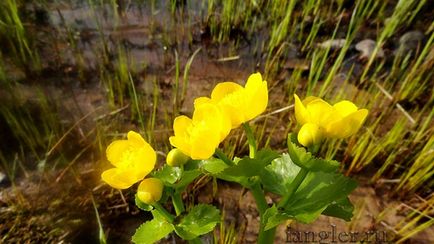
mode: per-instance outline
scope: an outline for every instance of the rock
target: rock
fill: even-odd
[[[356,44],[355,49],[359,51],[361,53],[360,56],[361,59],[369,59],[372,55],[377,44],[376,43],[376,42],[370,39],[366,39],[361,41]],[[376,54],[376,58],[383,58],[384,56],[384,52],[382,48],[380,47],[377,52]]]
[[[10,184],[8,183],[10,183],[8,178],[6,174],[0,171],[0,186],[6,186]]]
[[[283,67],[286,69],[294,69],[305,70],[309,70],[310,68],[310,62],[309,60],[301,59],[290,59],[288,60],[287,60]]]
[[[334,39],[332,40],[328,40],[321,43],[317,44],[318,47],[326,49],[328,48],[335,49],[339,49],[343,47],[346,43],[346,40],[344,39]]]
[[[409,53],[410,52],[416,51],[417,49],[421,49],[423,44],[423,41],[425,37],[423,33],[419,31],[409,31],[400,37],[399,42],[399,46],[397,50],[395,50],[395,55],[405,55]]]

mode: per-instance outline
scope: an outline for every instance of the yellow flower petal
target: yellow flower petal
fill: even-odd
[[[342,118],[357,111],[358,110],[357,106],[353,103],[349,101],[345,100],[343,100],[333,105],[333,106],[341,116]]]
[[[366,118],[368,113],[368,109],[361,109],[351,114],[350,114],[342,119],[329,124],[326,129],[328,137],[335,138],[346,138],[356,133],[360,128]]]
[[[247,100],[246,104],[247,106],[244,111],[245,115],[245,120],[247,121],[252,119],[264,112],[268,104],[268,93],[267,82],[262,80],[260,73],[255,73],[250,76],[246,84],[245,92],[245,96],[247,96],[246,100]]]
[[[213,90],[211,94],[211,99],[216,102],[218,102],[222,99],[228,95],[238,91],[242,91],[243,89],[243,87],[236,83],[232,82],[224,82],[217,84],[215,88]]]
[[[308,113],[308,122],[316,124],[323,128],[334,119],[335,114],[333,114],[334,110],[332,106],[323,100],[321,99],[316,99],[306,104],[306,109]]]
[[[192,124],[192,120],[186,116],[182,115],[175,118],[173,126],[175,136],[180,136],[182,137],[187,135],[184,133],[187,133],[188,129]]]
[[[220,142],[222,142],[227,136],[230,132],[232,128],[232,123],[231,119],[227,114],[222,111],[224,110],[220,110],[221,118],[222,122],[220,123],[222,124],[220,138]]]
[[[117,169],[119,168],[114,168],[104,171],[101,175],[102,180],[112,187],[118,189],[125,189],[130,187],[140,179],[135,178],[134,176],[134,172],[131,170],[126,170],[128,171]]]
[[[145,179],[140,183],[138,187],[137,196],[140,200],[141,201],[147,204],[152,204],[159,201],[161,199],[164,186],[160,179],[154,178],[148,178],[146,179]]]
[[[193,124],[197,123],[206,122],[211,122],[215,127],[209,129],[218,129],[220,126],[216,119],[219,119],[221,116],[220,111],[217,106],[214,105],[210,103],[206,103],[196,107],[192,117]]]
[[[197,106],[193,114],[193,120],[192,118],[194,124],[199,123],[206,123],[209,130],[216,132],[220,132],[220,141],[223,141],[229,133],[231,128],[231,122],[229,117],[224,113],[222,111],[219,107],[210,103],[206,103]]]
[[[313,96],[309,96],[302,100],[303,105],[305,105],[305,106],[311,102],[317,100],[321,100],[320,98]]]
[[[196,109],[198,106],[209,103],[212,103],[212,100],[210,98],[206,97],[199,97],[195,99],[194,102],[194,108]]]
[[[297,138],[300,144],[307,147],[313,145],[320,143],[323,138],[323,135],[319,126],[315,124],[311,123],[305,123],[301,128],[298,134]]]
[[[147,175],[154,169],[156,161],[156,153],[149,144],[145,142],[145,144],[142,148],[135,150],[137,151],[132,152],[130,164],[132,169],[134,169],[138,179],[142,179],[143,178]]]
[[[295,113],[296,119],[299,124],[303,125],[309,122],[309,114],[305,106],[301,101],[299,97],[295,94],[294,93],[295,105]]]
[[[256,90],[260,87],[262,86],[263,82],[261,74],[258,71],[257,73],[251,74],[248,79],[245,86],[246,90]]]
[[[178,148],[182,152],[187,155],[191,155],[191,145],[190,143],[186,141],[186,138],[182,138],[178,136],[171,136],[170,138],[169,136],[169,141],[172,146]]]
[[[123,154],[130,146],[129,142],[126,140],[117,140],[115,141],[114,141],[110,144],[109,145],[106,150],[106,155],[109,162],[115,166],[118,167],[120,166],[122,160]]]
[[[207,159],[211,157],[214,153],[216,148],[218,147],[220,140],[219,134],[205,128],[200,128],[193,136],[192,134],[191,143],[191,153],[190,157],[195,160],[202,159]]]
[[[239,107],[236,107],[230,104],[220,104],[220,107],[225,114],[226,114],[229,119],[231,124],[231,128],[234,129],[238,127],[243,123],[246,121],[246,120],[243,113],[241,112],[240,111]]]
[[[140,134],[133,131],[129,131],[127,135],[128,140],[131,144],[133,146],[137,147],[141,147],[145,145],[149,145],[143,138]]]

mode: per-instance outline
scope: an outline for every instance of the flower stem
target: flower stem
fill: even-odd
[[[260,225],[260,229],[258,238],[257,242],[260,244],[265,244],[274,243],[274,240],[276,231],[276,227],[270,229],[266,231],[264,231],[265,225],[267,223],[262,223],[261,221]],[[261,220],[262,222],[262,219]]]
[[[229,166],[231,166],[235,165],[233,161],[228,158],[219,148],[216,148],[215,153],[217,156],[219,158],[225,163]]]
[[[265,198],[265,195],[261,187],[259,182],[255,182],[250,188],[250,189],[255,200],[259,212],[260,218],[260,228],[258,234],[258,243],[260,244],[264,244],[273,243],[275,235],[276,229],[277,228],[273,228],[269,230],[265,231],[265,227],[266,223],[263,216],[268,207],[268,205]]]
[[[160,214],[164,216],[166,220],[170,223],[174,223],[173,222],[175,218],[175,217],[171,214],[162,206],[157,202],[153,203],[152,205]]]
[[[181,193],[176,191],[172,196],[172,203],[174,207],[177,216],[178,216],[183,212],[185,211],[184,205],[182,200]]]
[[[264,192],[263,191],[260,186],[260,184],[259,182],[255,182],[251,187],[250,189],[255,200],[260,216],[262,216],[268,207],[268,205],[266,201]]]
[[[282,198],[278,204],[279,209],[280,208],[285,206],[296,191],[307,175],[309,171],[303,168],[301,168],[296,177],[293,181],[288,188],[288,193]]]
[[[256,153],[257,149],[256,141],[253,133],[251,129],[251,128],[247,122],[242,124],[243,126],[244,131],[245,131],[249,146],[249,157],[251,158],[255,158]]]

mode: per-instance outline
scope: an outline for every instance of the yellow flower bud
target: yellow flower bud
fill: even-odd
[[[183,165],[188,162],[188,161],[190,158],[179,150],[180,149],[174,148],[168,153],[166,159],[166,163],[170,166],[175,167]]]
[[[146,178],[139,184],[137,193],[137,197],[144,203],[148,204],[152,204],[159,201],[161,199],[164,186],[161,180],[157,178]]]
[[[308,147],[312,145],[319,144],[323,138],[322,133],[319,126],[315,124],[311,123],[305,123],[301,128],[297,136],[298,142],[304,146]]]
[[[106,152],[107,158],[110,163],[116,167],[106,170],[101,174],[102,180],[111,186],[118,189],[124,189],[128,188],[137,182],[141,180],[153,170],[156,162],[156,154],[154,150],[141,136],[141,135],[133,131],[129,131],[127,135],[127,140],[117,140],[113,142],[107,147]]]
[[[302,102],[298,96],[294,93],[295,103],[295,115],[298,122],[300,125],[313,124],[317,125],[319,129],[321,137],[334,138],[346,138],[356,133],[360,128],[366,118],[368,113],[368,109],[358,109],[356,105],[349,101],[344,100],[332,105],[317,97],[312,96],[308,97]],[[298,136],[299,138],[308,137],[307,132],[311,133],[315,130],[311,125],[305,129],[302,136]],[[314,141],[318,139],[318,136],[314,136],[310,138]]]

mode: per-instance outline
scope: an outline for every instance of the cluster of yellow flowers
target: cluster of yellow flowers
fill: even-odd
[[[169,138],[171,145],[177,148],[193,159],[207,159],[213,155],[217,147],[226,137],[229,133],[231,129],[236,128],[241,124],[250,120],[262,113],[266,109],[268,102],[268,93],[267,82],[263,80],[260,72],[250,75],[244,88],[235,82],[227,82],[219,83],[213,90],[210,97],[200,97],[194,100],[194,110],[192,120],[186,116],[180,116],[175,118],[173,127],[175,135]]]
[[[192,118],[183,115],[175,118],[173,126],[174,135],[169,138],[171,145],[175,147],[167,156],[166,161],[170,166],[178,166],[186,162],[190,159],[207,159],[211,157],[220,143],[224,140],[231,130],[252,119],[265,111],[268,103],[268,93],[267,82],[263,80],[260,73],[253,73],[248,79],[244,87],[234,82],[227,82],[219,83],[213,90],[210,97],[200,97],[194,100],[194,110]],[[140,181],[137,196],[144,203],[151,204],[160,200],[163,189],[163,183],[157,178],[144,178],[154,169],[156,161],[156,154],[154,150],[137,132],[129,131],[126,140],[116,140],[109,145],[106,151],[108,161],[116,167],[107,170],[102,173],[102,179],[111,186],[117,189],[125,189]],[[324,138],[344,138],[352,135],[359,129],[368,113],[366,109],[358,109],[352,102],[344,101],[331,105],[317,97],[308,97],[302,102],[295,94],[295,113],[297,121],[302,125],[298,135],[298,140],[302,145],[307,146],[320,143]]]
[[[192,118],[183,115],[175,118],[173,127],[175,135],[169,138],[170,142],[175,148],[167,155],[166,161],[171,166],[178,166],[190,159],[207,159],[211,157],[220,143],[226,138],[232,128],[236,128],[242,123],[249,121],[264,111],[268,102],[267,82],[262,80],[262,76],[258,73],[254,73],[248,79],[244,88],[235,82],[227,82],[219,83],[214,89],[210,98],[206,97],[197,98],[194,105],[195,109]],[[125,189],[140,181],[137,196],[144,203],[151,204],[161,199],[163,187],[161,180],[154,178],[144,178],[154,169],[156,161],[156,154],[154,150],[137,132],[129,131],[126,140],[116,140],[109,145],[106,151],[107,159],[114,167],[103,172],[101,176],[106,183],[117,189]]]

